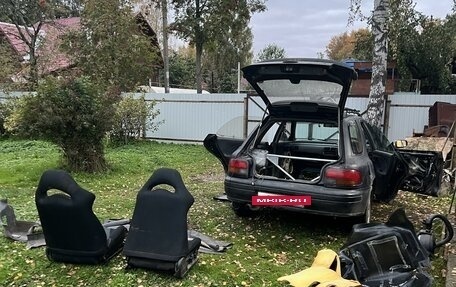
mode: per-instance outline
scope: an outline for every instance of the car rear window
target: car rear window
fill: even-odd
[[[313,141],[324,141],[337,140],[338,131],[338,127],[333,125],[325,124],[321,123],[305,122],[296,122],[295,136],[296,140]]]
[[[268,98],[272,103],[285,100],[296,100],[314,102],[320,102],[338,104],[343,87],[342,85],[336,83],[324,81],[308,80],[300,80],[296,82],[292,82],[288,79],[276,79],[272,80],[266,80],[262,82],[258,82],[258,86],[262,89]]]

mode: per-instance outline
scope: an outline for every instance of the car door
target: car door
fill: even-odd
[[[225,137],[221,137],[215,134],[208,134],[203,142],[205,148],[211,153],[219,159],[222,164],[225,171],[226,172],[228,168],[228,164],[233,154],[243,143],[244,139],[231,138]]]
[[[402,190],[432,196],[437,196],[440,188],[440,184],[443,173],[443,157],[439,152],[425,151],[395,149],[383,133],[376,127],[371,126],[367,123],[363,123],[363,129],[367,130],[367,133],[374,145],[373,149],[369,155],[374,165],[376,173],[376,180],[374,184],[374,194],[380,198],[377,199],[388,201],[393,199],[399,189]]]
[[[397,149],[408,167],[408,173],[401,185],[400,189],[422,194],[434,196],[438,196],[441,181],[443,174],[443,168],[444,162],[442,154],[438,152],[429,151],[407,150]]]
[[[407,169],[400,156],[394,149],[382,132],[376,127],[371,126],[366,122],[362,121],[361,124],[366,140],[366,144],[369,157],[373,164],[375,172],[375,179],[373,185],[373,192],[375,199],[386,202],[391,201],[396,195],[401,185],[407,174]]]

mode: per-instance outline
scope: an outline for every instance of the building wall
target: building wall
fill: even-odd
[[[352,82],[350,92],[350,96],[355,97],[368,97],[370,92],[372,71],[372,62],[355,61],[351,62],[349,61],[346,63],[351,66],[357,71],[358,75],[358,79]],[[394,62],[388,62],[387,72],[386,89],[386,93],[390,95],[394,93],[396,87],[395,86],[397,80],[396,63]]]

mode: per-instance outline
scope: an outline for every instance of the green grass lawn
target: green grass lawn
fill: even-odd
[[[109,172],[97,174],[73,173],[73,177],[83,187],[96,194],[94,211],[102,221],[109,218],[131,218],[137,192],[154,170],[160,167],[176,168],[181,174],[187,187],[196,199],[189,213],[189,226],[194,229],[218,239],[234,243],[233,248],[223,255],[200,254],[199,261],[182,281],[167,275],[139,269],[125,270],[126,262],[122,256],[118,256],[105,265],[93,266],[81,266],[49,262],[45,255],[44,248],[25,250],[25,244],[16,242],[0,237],[0,286],[7,286],[286,286],[275,281],[278,277],[308,268],[317,251],[323,248],[340,249],[350,230],[345,221],[306,215],[273,211],[262,212],[257,218],[243,219],[235,217],[227,203],[215,201],[211,197],[223,193],[223,169],[215,158],[198,145],[163,144],[152,142],[141,142],[115,148],[107,148],[106,153],[111,167]],[[56,147],[46,142],[2,140],[0,144],[0,198],[6,198],[15,209],[17,218],[21,220],[39,220],[33,198],[40,175],[47,169],[60,167],[59,152]],[[446,211],[449,202],[448,198],[429,198],[403,193],[389,205],[373,204],[373,221],[384,221],[390,212],[399,206],[404,206],[415,222],[424,219],[424,214]],[[444,286],[443,270],[446,262],[438,254],[433,262],[432,273],[436,280],[434,286]]]

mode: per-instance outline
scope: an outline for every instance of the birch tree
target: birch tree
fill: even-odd
[[[371,86],[367,111],[364,115],[365,119],[371,124],[378,127],[382,125],[383,115],[385,103],[386,88],[387,70],[388,40],[387,22],[388,16],[389,4],[388,0],[374,0],[374,10],[371,20],[372,32],[374,36],[374,46],[372,66]],[[352,5],[351,9],[353,14],[359,13],[360,9],[361,0],[352,0]]]
[[[372,30],[374,37],[374,51],[372,65],[372,69],[371,86],[367,111],[365,118],[370,124],[378,127],[382,125],[383,114],[385,103],[387,73],[388,37],[387,29],[388,5],[388,0],[374,0],[374,10],[372,20]]]

